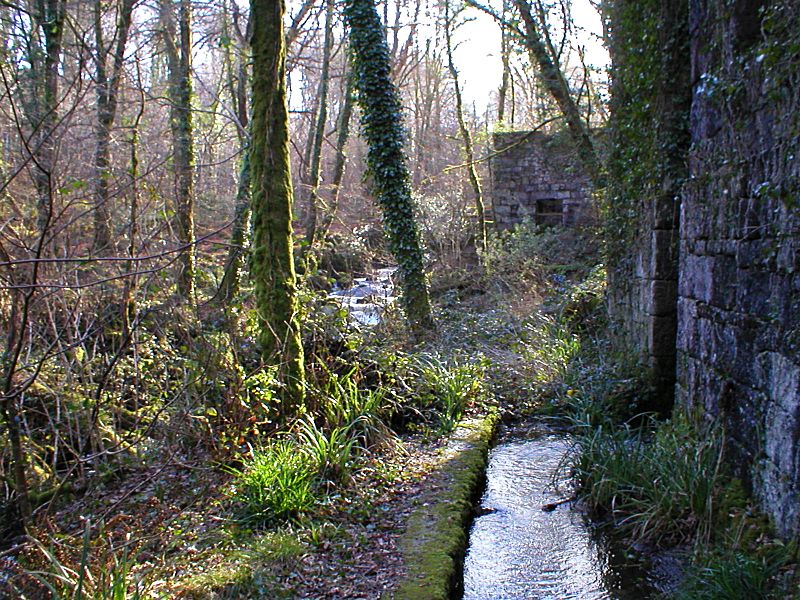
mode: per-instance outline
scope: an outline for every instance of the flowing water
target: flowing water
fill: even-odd
[[[478,517],[474,520],[464,567],[464,600],[552,600],[647,599],[664,590],[658,581],[658,574],[644,569],[638,561],[629,559],[629,552],[598,535],[571,501],[545,512],[542,507],[569,498],[572,494],[563,460],[571,447],[568,437],[559,433],[539,432],[510,438],[498,444],[491,452],[487,476],[487,484]]]

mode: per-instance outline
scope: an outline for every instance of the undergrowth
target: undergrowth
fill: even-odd
[[[627,423],[615,425],[609,421],[596,425],[576,415],[573,426],[577,449],[572,467],[586,503],[596,513],[607,514],[618,528],[634,538],[644,538],[658,542],[666,541],[681,542],[698,535],[708,538],[715,492],[720,484],[722,451],[722,439],[720,431],[678,412],[670,421],[659,423],[651,416],[646,416],[635,427]]]

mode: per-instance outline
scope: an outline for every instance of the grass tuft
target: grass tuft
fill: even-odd
[[[721,480],[722,436],[719,429],[699,422],[681,412],[676,412],[672,420],[658,423],[653,417],[646,417],[642,425],[634,427],[627,424],[617,425],[607,421],[599,426],[584,425],[576,428],[577,438],[573,467],[583,499],[597,512],[609,512],[617,524],[633,537],[661,541],[678,541],[687,539],[698,532],[707,538],[712,522],[713,501]]]
[[[280,521],[299,520],[313,505],[316,499],[313,486],[316,466],[307,452],[298,452],[296,443],[290,439],[272,440],[264,447],[254,451],[252,456],[245,464],[241,470],[232,470],[235,476],[234,497],[241,505],[241,518],[242,522],[262,524]]]

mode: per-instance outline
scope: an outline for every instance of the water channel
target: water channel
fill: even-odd
[[[470,534],[470,543],[464,563],[464,600],[564,600],[569,599],[592,600],[642,600],[656,596],[670,586],[657,565],[645,567],[641,559],[634,557],[629,549],[619,546],[596,531],[573,501],[552,506],[570,497],[572,493],[564,458],[571,448],[569,438],[564,434],[538,428],[504,435],[490,454],[486,489]]]

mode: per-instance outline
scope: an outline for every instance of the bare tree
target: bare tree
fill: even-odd
[[[114,34],[108,43],[105,39],[103,17],[103,3],[97,1],[94,6],[94,26],[95,44],[94,53],[97,119],[96,124],[96,134],[94,186],[95,193],[93,250],[97,254],[106,254],[113,248],[109,205],[110,199],[109,188],[111,157],[111,135],[117,111],[118,97],[135,0],[121,0],[118,6],[118,12]],[[109,72],[109,56],[112,61]]]
[[[448,66],[453,83],[455,95],[455,109],[460,133],[463,141],[466,158],[466,166],[470,184],[473,190],[478,224],[478,241],[477,245],[480,250],[485,250],[488,242],[484,201],[480,182],[475,164],[475,152],[471,133],[465,121],[462,97],[458,74],[453,57],[453,50],[452,35],[458,13],[450,14],[450,0],[444,0],[444,28]]]
[[[164,41],[169,71],[170,120],[173,150],[173,170],[175,178],[175,228],[181,252],[177,280],[177,294],[182,300],[193,303],[195,295],[194,201],[193,171],[194,163],[194,145],[192,124],[191,27],[191,0],[177,0],[177,24],[175,13],[175,0],[161,0],[160,6]]]

